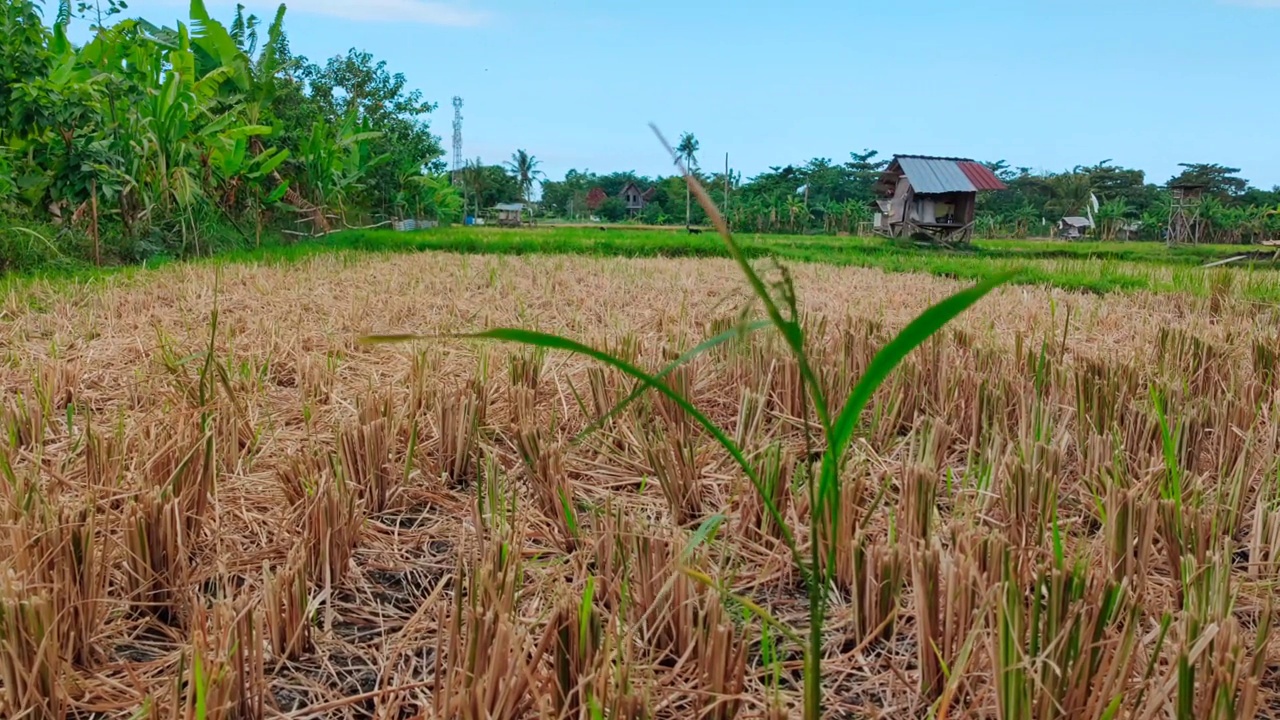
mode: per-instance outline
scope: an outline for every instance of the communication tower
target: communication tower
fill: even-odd
[[[456,186],[461,185],[461,172],[463,164],[462,157],[462,115],[463,99],[459,96],[454,96],[452,102],[454,110],[453,135],[452,183]]]

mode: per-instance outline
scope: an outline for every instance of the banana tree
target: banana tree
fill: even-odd
[[[1013,225],[1013,234],[1015,238],[1021,239],[1026,237],[1029,233],[1031,226],[1040,220],[1040,213],[1031,204],[1024,201],[1010,212],[1010,219]]]
[[[444,223],[455,222],[461,218],[464,202],[456,187],[453,186],[448,176],[443,174],[431,174],[429,175],[418,175],[411,181],[419,187],[422,205],[421,212],[426,216]]]
[[[13,165],[9,162],[8,153],[3,147],[0,147],[0,213],[4,213],[9,206],[10,200],[16,196],[16,185],[13,181]]]
[[[1252,243],[1259,242],[1266,239],[1268,217],[1270,210],[1264,207],[1256,206],[1250,206],[1242,209],[1241,228],[1242,241]]]
[[[993,238],[998,236],[1004,224],[1004,218],[994,213],[986,212],[979,212],[976,217],[975,222],[975,229],[978,237],[983,238]]]
[[[1107,241],[1114,240],[1120,228],[1133,210],[1131,206],[1122,199],[1117,198],[1101,204],[1096,212],[1095,219],[1097,226],[1102,231],[1102,240]]]
[[[872,221],[873,215],[872,210],[866,202],[851,199],[843,202],[843,212],[842,216],[844,221],[846,231],[851,232],[855,232],[861,223]]]
[[[290,188],[289,181],[280,179],[276,171],[290,156],[288,149],[270,148],[255,155],[250,150],[250,141],[271,134],[273,129],[263,126],[242,126],[225,131],[210,138],[208,154],[208,167],[212,170],[221,208],[228,213],[241,207],[251,213],[255,224],[255,243],[260,243],[263,213],[268,208],[278,205]]]
[[[451,222],[460,217],[463,205],[463,198],[458,189],[451,184],[446,176],[435,174],[423,174],[423,163],[416,160],[406,160],[396,169],[397,190],[392,199],[392,204],[399,217],[413,217],[437,219],[446,222]]]
[[[464,192],[470,195],[474,204],[475,215],[479,217],[481,210],[481,199],[490,189],[490,181],[485,172],[485,166],[478,156],[475,160],[467,160],[462,172],[462,176]]]
[[[771,197],[767,202],[767,215],[766,226],[768,232],[776,232],[782,227],[781,218],[787,214],[787,203],[786,199],[778,197]]]
[[[1212,242],[1221,242],[1226,241],[1226,236],[1231,224],[1228,218],[1230,209],[1214,196],[1206,196],[1201,198],[1194,208],[1194,213],[1202,222],[1208,236],[1204,240]]]
[[[256,59],[251,56],[256,48],[256,32],[257,18],[251,15],[246,19],[238,7],[235,21],[230,29],[210,17],[201,0],[192,0],[190,13],[192,17],[197,58],[201,72],[211,72],[221,67],[229,68],[231,72],[229,77],[244,111],[246,121],[250,124],[262,123],[263,113],[278,95],[282,69],[287,56],[283,26],[286,10],[285,4],[279,5],[267,33],[267,39]],[[255,153],[263,151],[250,142],[250,149]]]
[[[1262,235],[1259,237],[1259,241],[1266,240],[1274,240],[1280,237],[1280,206],[1264,210],[1263,215]]]
[[[381,136],[379,132],[373,132],[360,128],[352,111],[336,129],[323,120],[316,121],[300,157],[304,191],[320,209],[335,211],[340,215],[345,212],[346,202],[360,187],[360,181],[371,170],[389,160],[389,155],[372,156],[369,149],[369,142]]]
[[[252,15],[244,17],[243,8],[238,6],[231,29],[210,16],[202,0],[191,0],[189,13],[191,20],[190,46],[195,76],[200,79],[214,74],[218,79],[217,94],[223,103],[235,107],[242,115],[247,126],[263,124],[265,111],[278,95],[281,70],[287,54],[283,26],[286,9],[283,3],[278,7],[267,34],[267,40],[256,60],[251,56],[257,48],[257,17]],[[176,45],[181,43],[182,29],[154,29],[155,42]],[[248,149],[251,154],[257,155],[267,151],[256,134],[249,137]],[[283,182],[277,175],[272,178],[278,183]]]
[[[823,227],[823,231],[827,233],[835,233],[841,230],[841,216],[843,212],[843,206],[839,203],[835,201],[828,201],[820,205],[820,210],[822,214]]]
[[[198,179],[192,170],[202,156],[199,138],[213,135],[232,125],[237,118],[230,112],[213,119],[209,109],[223,81],[233,72],[231,68],[221,68],[196,79],[196,61],[185,26],[178,24],[178,46],[166,54],[168,68],[160,85],[137,109],[143,154],[151,163],[143,177],[151,184],[162,207],[168,208],[171,202],[184,209],[191,206],[200,190]]]

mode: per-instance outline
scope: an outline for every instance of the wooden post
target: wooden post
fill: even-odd
[[[724,202],[724,212],[726,223],[728,222],[730,215],[730,186],[731,188],[729,169],[729,155],[726,151],[725,160],[725,168],[724,183],[725,187]]]
[[[99,233],[99,225],[98,208],[96,186],[96,177],[91,180],[91,233],[94,244],[94,251],[95,265],[100,267],[101,263]]]

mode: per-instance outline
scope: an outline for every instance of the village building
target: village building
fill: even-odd
[[[1058,224],[1057,229],[1058,236],[1063,239],[1072,240],[1079,239],[1085,236],[1090,229],[1094,227],[1094,223],[1090,218],[1078,216],[1069,216],[1061,219]]]
[[[622,200],[629,215],[637,215],[643,212],[648,203],[652,201],[656,194],[656,188],[650,188],[643,191],[636,182],[628,182],[622,189],[618,195]]]
[[[499,226],[520,226],[523,222],[523,213],[526,206],[522,203],[504,203],[495,205],[493,209],[496,213],[496,221]]]
[[[972,238],[978,193],[982,191],[1003,190],[1007,187],[989,168],[971,159],[907,155],[896,155],[882,174],[876,186],[877,196],[873,228],[876,233],[890,237],[909,237],[922,234],[934,240],[948,243],[967,242]]]

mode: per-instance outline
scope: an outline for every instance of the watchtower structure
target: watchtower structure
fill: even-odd
[[[1202,199],[1207,186],[1203,184],[1187,181],[1170,184],[1171,204],[1166,240],[1170,247],[1180,244],[1197,244],[1204,233],[1205,222],[1200,212]]]

